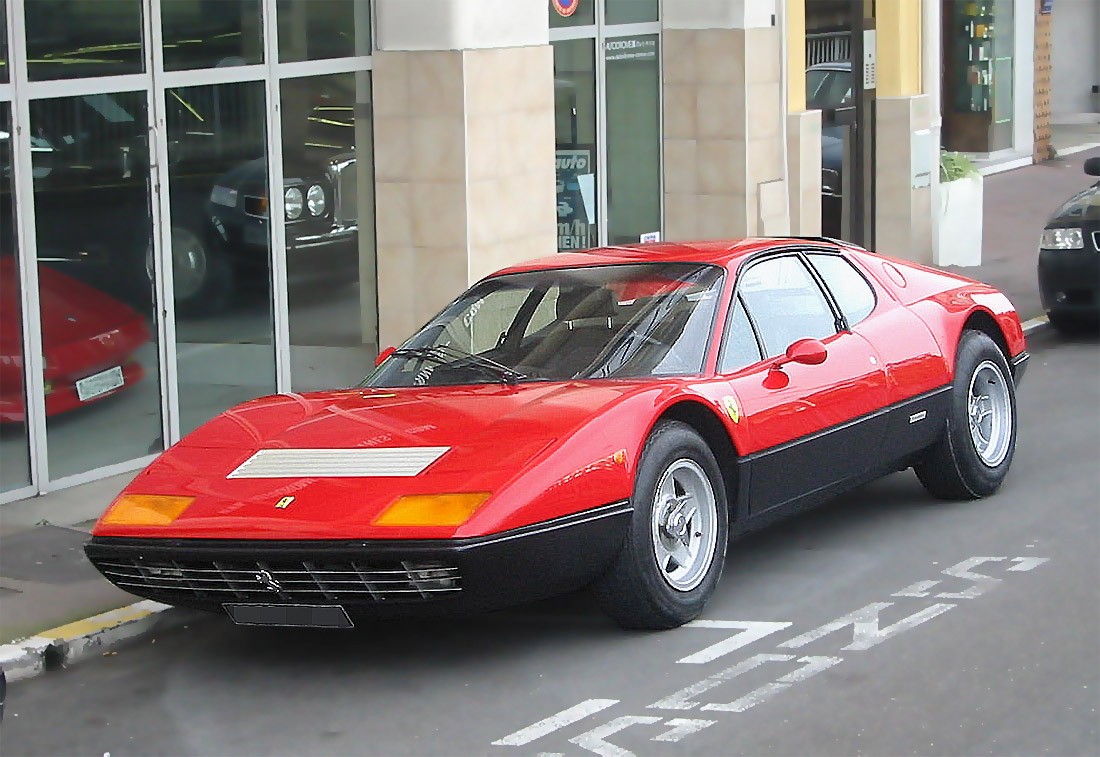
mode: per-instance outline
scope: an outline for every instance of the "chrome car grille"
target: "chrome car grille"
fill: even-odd
[[[434,563],[397,562],[386,565],[367,565],[354,561],[294,561],[150,560],[113,557],[92,562],[114,584],[133,593],[162,600],[251,601],[301,603],[330,602],[421,601],[461,592],[460,568]]]
[[[357,177],[358,179],[357,163],[354,157],[335,159],[330,163],[330,176],[332,180],[334,189],[334,218],[337,223],[343,226],[353,226],[357,225],[358,207]]]

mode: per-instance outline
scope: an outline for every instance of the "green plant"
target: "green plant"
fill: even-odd
[[[977,175],[979,171],[971,160],[965,154],[941,150],[940,157],[940,182],[948,182]]]

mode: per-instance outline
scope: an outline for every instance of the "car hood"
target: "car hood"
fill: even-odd
[[[637,384],[607,381],[389,389],[357,389],[266,397],[240,405],[209,422],[169,450],[134,480],[127,492],[195,497],[180,517],[167,527],[96,526],[95,535],[213,538],[444,538],[456,535],[455,528],[418,528],[415,534],[370,525],[397,498],[404,495],[480,492],[497,494],[543,462],[564,441],[574,437],[587,422],[638,389]],[[366,450],[384,450],[410,469],[400,476],[370,460]],[[345,467],[319,476],[317,455],[335,455]],[[271,466],[260,475],[280,470],[274,477],[240,477],[262,458]],[[283,508],[274,507],[285,497],[294,497],[293,503]],[[547,486],[530,484],[531,494]],[[542,471],[551,480],[560,473]]]
[[[1053,216],[1048,223],[1048,228],[1054,227],[1077,226],[1100,223],[1100,181],[1092,186],[1075,195],[1065,202]]]
[[[133,309],[101,292],[47,266],[40,265],[38,271],[40,308],[41,306],[43,349],[49,359],[51,351],[66,344],[84,341],[105,334],[141,316]],[[11,258],[0,259],[0,356],[10,361],[21,356],[22,343],[19,288],[15,261]]]

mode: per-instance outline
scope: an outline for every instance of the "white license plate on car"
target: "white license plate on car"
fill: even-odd
[[[77,381],[75,385],[78,398],[81,402],[88,401],[120,387],[124,386],[123,367],[117,366]]]

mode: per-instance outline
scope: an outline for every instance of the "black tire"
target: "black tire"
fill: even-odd
[[[723,479],[715,456],[700,435],[689,426],[679,421],[663,421],[655,427],[644,448],[637,472],[632,500],[634,509],[622,550],[606,573],[593,584],[593,591],[605,612],[625,628],[660,630],[675,628],[695,618],[701,613],[714,591],[723,569],[728,535],[728,505]],[[659,565],[654,533],[654,508],[664,503],[657,503],[658,487],[672,469],[702,472],[713,495],[714,509],[712,522],[705,529],[714,536],[713,548],[703,547],[694,580],[699,582],[687,591],[674,588]],[[704,520],[686,523],[692,532],[709,517],[702,510],[706,503],[701,503],[699,517]],[[709,538],[703,537],[701,541],[709,545]]]
[[[171,239],[173,245],[179,244],[187,247],[187,254],[194,257],[196,265],[186,275],[181,269],[182,263],[175,258],[181,251],[174,249],[168,251],[174,267],[174,301],[177,315],[188,317],[214,315],[224,310],[229,304],[234,288],[234,273],[223,244],[214,232],[205,214],[197,203],[181,202],[179,207],[173,207]],[[152,270],[147,257],[146,264],[147,272],[152,278]]]
[[[941,438],[914,469],[924,488],[935,497],[947,500],[975,499],[993,494],[1003,483],[1013,459],[1017,430],[1017,418],[1014,381],[1005,357],[994,341],[982,332],[968,330],[963,332],[956,355],[956,370],[948,416]],[[972,380],[980,380],[999,372],[998,382],[1002,382],[1010,412],[1007,422],[1007,450],[1000,459],[989,462],[983,460],[970,428],[970,389]],[[976,379],[975,374],[980,368],[983,374]]]

